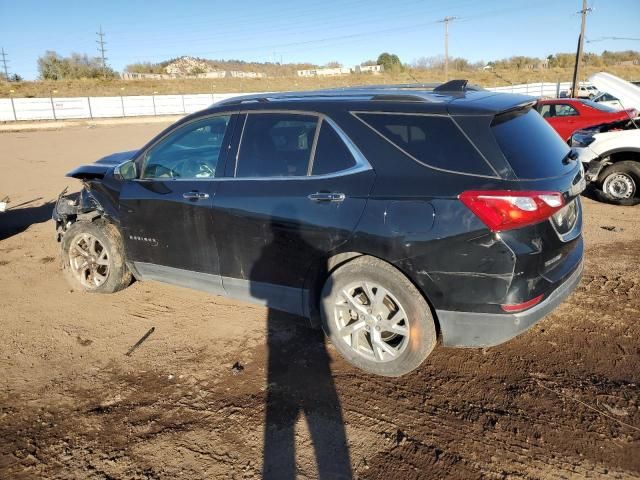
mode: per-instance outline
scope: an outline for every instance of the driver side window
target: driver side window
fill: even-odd
[[[166,180],[177,179],[205,179],[214,177],[228,124],[231,117],[227,115],[211,117],[191,123],[176,130],[159,143],[152,147],[145,155],[141,178]]]

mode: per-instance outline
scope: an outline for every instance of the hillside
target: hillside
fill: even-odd
[[[143,80],[126,81],[120,80],[85,79],[62,81],[40,81],[9,83],[0,81],[0,98],[19,97],[138,95],[165,94],[214,93],[301,90],[371,84],[430,82],[440,82],[445,79],[442,70],[425,70],[409,69],[396,74],[388,73],[381,75],[354,74],[334,77],[320,77],[304,78],[292,76],[256,79],[236,78],[209,79]],[[497,69],[493,71],[473,70],[451,71],[450,78],[463,78],[482,86],[494,86],[543,81],[547,82],[570,81],[572,76],[572,68],[553,68],[542,70]],[[628,80],[640,80],[640,66],[636,65],[606,67],[605,68],[590,66],[582,69],[584,79],[593,73],[603,70]]]

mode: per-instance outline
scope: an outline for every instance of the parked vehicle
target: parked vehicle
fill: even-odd
[[[599,91],[597,87],[592,84],[588,83],[581,82],[578,87],[574,97],[580,99],[591,99],[598,95]],[[560,92],[560,98],[571,98],[571,89]]]
[[[634,109],[630,109],[621,111],[587,100],[571,99],[546,99],[539,100],[536,107],[538,111],[565,141],[568,141],[574,131],[595,125],[620,120],[627,120],[636,116],[638,112]]]
[[[511,339],[553,310],[578,284],[582,270],[582,216],[579,195],[585,185],[580,164],[571,158],[570,149],[535,111],[530,97],[481,91],[466,87],[466,81],[452,81],[430,90],[423,86],[381,87],[256,95],[228,100],[180,120],[137,151],[116,154],[69,172],[69,176],[83,180],[83,189],[76,195],[61,195],[54,212],[64,268],[74,286],[89,292],[112,293],[127,287],[132,280],[157,280],[252,301],[309,318],[312,325],[321,325],[339,352],[351,363],[371,373],[397,377],[419,366],[440,340],[447,347],[489,347]]]
[[[571,143],[584,166],[586,180],[594,186],[600,199],[612,203],[622,205],[634,205],[640,203],[640,128],[640,119],[627,120],[604,124],[574,133],[571,139]]]
[[[633,108],[640,111],[640,87],[632,83],[610,74],[602,72],[591,75],[589,78],[602,92],[606,92],[615,97],[623,108]]]
[[[592,99],[593,102],[602,105],[610,107],[616,110],[622,110],[624,107],[618,98],[606,92],[603,92],[598,95]]]

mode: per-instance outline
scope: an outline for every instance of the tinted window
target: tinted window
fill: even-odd
[[[325,120],[322,124],[317,143],[312,171],[313,175],[329,174],[345,170],[355,165],[355,160],[345,144],[334,129]]]
[[[318,120],[317,116],[291,114],[270,113],[266,114],[248,114],[243,131],[236,170],[236,177],[262,177],[303,176],[307,175],[313,141]]]
[[[547,118],[552,116],[552,108],[551,110],[552,105],[548,104],[543,104],[539,109],[540,114],[544,117],[542,118]]]
[[[556,104],[555,107],[555,116],[561,117],[568,116],[575,116],[579,115],[579,114],[575,108],[570,105],[566,104]]]
[[[531,179],[546,178],[558,176],[573,169],[575,164],[564,165],[562,161],[569,151],[569,147],[561,138],[534,109],[516,114],[510,113],[497,116],[492,126],[492,130],[499,145],[506,158],[517,176],[522,179]]]
[[[436,168],[463,173],[469,173],[496,176],[494,172],[449,117],[417,115],[381,114],[359,113],[357,116],[391,142],[422,163]]]
[[[593,101],[588,100],[584,100],[581,102],[588,106],[595,109],[606,112],[616,112],[617,110],[607,105],[603,105]],[[613,96],[612,99],[614,99]]]
[[[180,127],[159,143],[152,147],[145,156],[142,178],[152,179],[157,178],[166,179],[171,178],[190,179],[214,177],[218,162],[220,153],[230,116],[216,116]]]

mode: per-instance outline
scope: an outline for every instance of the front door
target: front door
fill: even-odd
[[[231,179],[222,182],[213,203],[224,288],[231,295],[241,297],[294,313],[304,313],[304,282],[311,266],[326,257],[350,237],[364,209],[375,174],[356,148],[330,120],[314,114],[261,112],[246,115]]]
[[[228,114],[211,116],[193,121],[178,127],[148,149],[142,156],[139,179],[125,182],[121,191],[120,204],[122,228],[127,258],[143,278],[165,281],[216,292],[220,291],[219,260],[211,213],[212,202],[216,192],[216,179],[224,168],[224,158],[230,137],[233,116]]]

